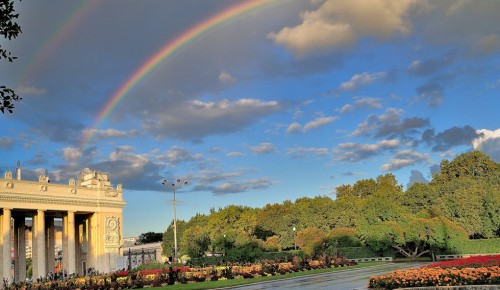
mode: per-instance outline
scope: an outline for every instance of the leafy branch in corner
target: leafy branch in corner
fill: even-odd
[[[6,39],[11,40],[14,38],[18,37],[19,33],[22,33],[21,28],[14,20],[18,18],[20,15],[15,13],[14,4],[13,0],[0,0],[0,34]],[[19,102],[22,98],[15,93],[15,91],[9,88],[4,85],[0,85],[0,95],[1,99],[0,104],[0,111],[4,114],[6,109],[8,112],[13,113],[14,106],[14,102]],[[0,44],[0,59],[4,58],[11,62],[18,57],[13,56],[11,52],[6,50]]]

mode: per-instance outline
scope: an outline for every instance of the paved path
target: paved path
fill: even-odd
[[[419,267],[425,263],[388,263],[386,264],[363,268],[344,270],[335,272],[313,275],[304,276],[300,277],[273,281],[235,287],[239,290],[280,289],[302,289],[321,290],[325,289],[332,290],[345,290],[362,289],[366,288],[369,277],[373,275],[381,275],[397,269],[402,269],[414,267]]]

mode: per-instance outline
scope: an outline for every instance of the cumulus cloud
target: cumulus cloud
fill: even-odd
[[[106,160],[95,163],[89,164],[89,168],[103,172],[113,172],[112,180],[113,184],[123,184],[124,188],[132,190],[162,190],[160,182],[164,177],[160,173],[163,167],[162,165],[150,159],[147,154],[135,154],[135,148],[131,146],[120,146],[115,148],[113,152],[111,152]],[[156,179],[158,182],[154,182]]]
[[[413,98],[412,102],[416,103],[422,101],[426,102],[429,107],[435,107],[441,104],[444,98],[444,87],[439,83],[434,82],[430,82],[420,86],[416,88],[417,95]]]
[[[311,154],[315,156],[325,156],[329,154],[329,149],[327,148],[304,148],[300,146],[292,148],[287,148],[287,152],[286,154],[291,156],[293,158],[304,158]]]
[[[427,183],[429,182],[420,171],[416,170],[411,170],[411,174],[409,178],[409,180],[407,184],[407,188],[409,188],[415,183]]]
[[[257,146],[250,146],[249,149],[252,153],[260,155],[262,154],[266,154],[273,153],[277,151],[273,144],[271,143],[261,143]]]
[[[0,137],[0,148],[5,149],[11,149],[14,144],[15,143],[13,139],[4,137]]]
[[[304,131],[309,131],[309,130],[317,128],[333,122],[339,118],[335,117],[321,117],[319,118],[318,118],[305,124],[303,128]]]
[[[114,129],[103,129],[105,130],[97,129],[85,129],[81,132],[86,136],[92,136],[97,139],[110,138],[123,137],[127,137],[130,133],[127,132]]]
[[[393,157],[389,161],[389,163],[382,165],[381,169],[387,171],[395,171],[405,167],[414,165],[418,163],[426,162],[430,162],[430,158],[429,154],[420,153],[410,150],[402,150],[395,153]]]
[[[400,141],[395,139],[390,140],[384,140],[380,141],[375,144],[344,143],[338,145],[337,149],[333,152],[338,155],[337,160],[344,161],[352,162],[356,162],[367,159],[373,156],[379,155],[385,151],[391,150],[395,150],[401,146]]]
[[[46,93],[46,89],[34,87],[35,86],[20,86],[15,89],[16,93],[20,95],[21,96],[38,96],[45,95]]]
[[[424,128],[430,125],[429,119],[426,119],[417,117],[401,119],[400,116],[404,111],[400,109],[392,108],[388,108],[383,114],[379,115],[371,114],[366,120],[359,124],[351,136],[372,136],[377,138],[386,137],[390,138],[401,137],[404,139],[410,138],[410,136],[420,132],[420,129]]]
[[[430,76],[438,71],[443,69],[451,64],[455,58],[453,54],[450,54],[443,57],[433,59],[421,60],[414,60],[407,69],[409,74],[421,77],[426,76]]]
[[[411,29],[410,23],[407,19],[407,13],[413,1],[409,0],[393,1],[375,0],[371,1],[355,0],[348,1],[338,0],[327,0],[315,11],[306,11],[301,14],[302,23],[294,27],[285,27],[278,32],[272,32],[267,36],[275,42],[283,46],[299,57],[318,51],[324,51],[342,49],[350,47],[363,37],[372,37],[380,39],[385,39],[394,35],[407,35]]]
[[[228,152],[227,155],[229,157],[233,157],[244,156],[246,155],[240,152],[234,151],[230,152]]]
[[[379,72],[370,74],[370,73],[365,72],[361,74],[356,74],[352,76],[350,80],[342,83],[339,87],[338,89],[341,90],[355,90],[359,88],[360,86],[372,83],[378,79],[384,78],[387,74],[383,72]]]
[[[474,48],[476,52],[483,55],[492,54],[500,51],[500,37],[496,34],[491,34],[481,38],[477,43]]]
[[[479,150],[490,156],[495,162],[500,162],[500,129],[492,130],[484,129],[480,129],[475,132],[480,136],[472,140],[472,145],[475,150]]]
[[[298,133],[302,132],[303,133],[308,131],[314,129],[324,126],[337,120],[339,118],[337,117],[332,116],[328,117],[320,117],[308,122],[303,126],[299,123],[295,122],[291,124],[287,127],[287,133]]]
[[[290,124],[287,129],[287,133],[298,133],[302,131],[302,127],[299,123],[295,122],[291,124]]]
[[[186,140],[193,140],[197,141],[208,135],[217,134],[225,134],[237,131],[255,122],[261,118],[268,116],[280,110],[282,106],[276,101],[263,101],[255,99],[240,99],[233,102],[225,100],[214,102],[192,101],[183,106],[171,110],[167,112],[162,112],[151,118],[144,121],[144,130],[154,135],[159,138],[171,137]]]
[[[473,140],[478,138],[482,136],[482,132],[477,131],[470,126],[467,125],[463,127],[457,127],[455,126],[437,134],[435,134],[435,129],[429,129],[423,132],[422,137],[422,141],[426,142],[430,146],[432,146],[432,151],[441,152],[449,150],[453,147],[463,145],[468,146],[473,145]]]
[[[253,190],[263,190],[269,188],[274,182],[265,177],[253,179],[244,179],[245,175],[239,172],[224,173],[218,172],[209,172],[205,171],[199,176],[193,177],[198,181],[192,191],[206,191],[211,192],[215,195],[220,195],[242,193]]]
[[[236,81],[236,80],[233,76],[228,73],[223,71],[219,75],[219,81],[222,83],[232,83]]]
[[[359,108],[377,109],[381,109],[383,107],[382,104],[382,100],[378,98],[364,97],[366,98],[356,98],[354,102],[351,104],[347,104],[345,105],[340,109],[340,113],[345,113],[353,111]]]
[[[185,162],[198,161],[204,158],[201,154],[194,154],[183,148],[178,146],[173,146],[165,153],[167,154],[160,154],[155,157],[161,160],[164,159],[168,161],[171,165],[174,165]]]

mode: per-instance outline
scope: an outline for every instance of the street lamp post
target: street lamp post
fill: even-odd
[[[169,182],[169,181],[165,179],[162,183],[163,185],[168,187],[172,190],[173,194],[173,216],[174,226],[173,224],[174,230],[174,257],[173,262],[176,263],[177,261],[178,256],[177,235],[176,214],[176,189],[188,183],[187,181],[182,181],[178,179],[174,182]]]
[[[295,236],[296,237],[295,235],[296,229],[295,225],[293,228],[294,236],[294,247],[296,251],[297,249],[297,245],[296,240]]]

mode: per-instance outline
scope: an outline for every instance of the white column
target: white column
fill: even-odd
[[[25,218],[26,217],[22,216],[15,219],[15,227],[16,225],[15,231],[17,235],[17,241],[15,245],[16,249],[16,272],[17,276],[15,277],[17,282],[24,282],[26,279],[26,238],[25,233],[26,229],[25,224]]]
[[[38,278],[43,277],[47,274],[45,254],[46,249],[45,244],[45,210],[37,210],[37,227],[35,231],[37,235],[36,240],[37,246],[36,244],[37,258],[37,270]]]
[[[32,256],[32,280],[35,281],[40,277],[37,266],[38,264],[37,242],[37,236],[38,220],[38,216],[35,214],[33,214],[32,219],[32,250],[31,248]]]
[[[68,211],[67,218],[67,229],[66,234],[67,232],[67,253],[64,254],[67,255],[67,265],[65,265],[65,270],[66,268],[68,272],[68,276],[70,274],[76,273],[76,263],[75,259],[76,255],[75,246],[75,217],[74,212],[70,211]]]
[[[9,282],[12,282],[13,278],[11,274],[11,226],[10,228],[11,222],[11,209],[5,208],[3,209],[2,230],[2,235],[3,247],[2,251],[3,255],[2,260],[2,266],[3,270],[2,277],[9,279]]]
[[[55,232],[54,219],[55,218],[51,217],[47,219],[46,230],[46,262],[47,272],[52,272],[54,271],[55,263]]]

